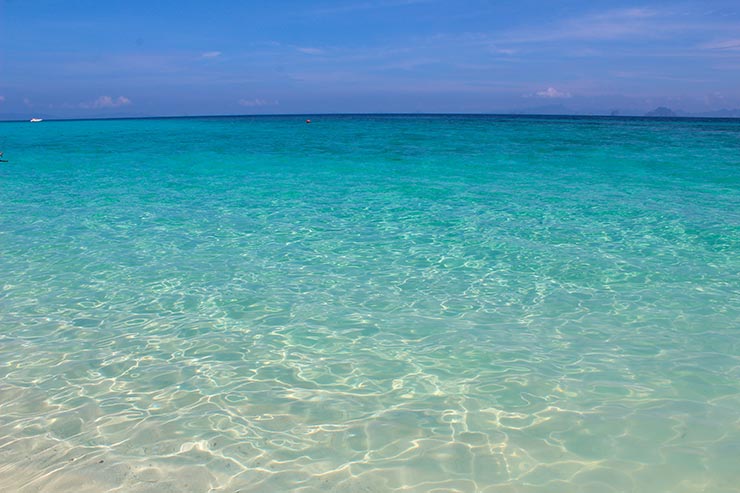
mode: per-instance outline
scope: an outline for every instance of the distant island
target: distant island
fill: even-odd
[[[646,113],[640,108],[621,108],[604,109],[589,111],[566,106],[561,104],[553,104],[528,107],[524,108],[512,108],[499,111],[495,110],[482,113],[475,112],[449,113],[453,114],[513,115],[581,116],[643,117],[715,118],[729,118],[736,119],[740,118],[740,108],[727,108],[690,112],[679,109],[674,110],[664,106],[660,106]],[[0,112],[0,122],[27,122],[32,118],[40,118],[44,120],[89,120],[167,118],[233,117],[276,116],[292,116],[288,113],[258,114],[240,113],[194,114],[150,114],[134,112],[122,112],[100,113],[93,115],[78,114],[71,116],[62,116],[57,114],[29,112]],[[395,114],[406,115],[413,113],[376,113],[380,115],[391,115]],[[432,113],[416,112],[415,114],[436,114]],[[332,113],[317,112],[312,115]],[[344,113],[349,115],[358,113]]]
[[[674,111],[669,108],[661,106],[645,114],[646,117],[676,117],[678,116]]]

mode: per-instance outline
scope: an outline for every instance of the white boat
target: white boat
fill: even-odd
[[[39,122],[41,122],[44,120],[40,118],[33,118],[29,121],[33,123]]]

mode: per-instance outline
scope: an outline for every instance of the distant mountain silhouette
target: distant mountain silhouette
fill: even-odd
[[[674,111],[669,108],[660,106],[644,115],[647,117],[674,117],[678,116]]]

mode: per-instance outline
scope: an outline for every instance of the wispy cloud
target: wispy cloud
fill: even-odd
[[[209,52],[204,52],[201,54],[201,58],[208,59],[216,58],[222,55],[222,52],[218,51],[207,51]]]
[[[509,43],[532,43],[565,40],[589,40],[593,41],[606,40],[618,40],[646,34],[653,35],[666,29],[667,25],[660,25],[654,21],[660,18],[658,11],[645,8],[630,8],[628,9],[618,9],[584,15],[574,18],[564,20],[547,28],[539,26],[535,29],[527,29],[509,32],[503,39]]]
[[[508,55],[512,55],[517,54],[519,50],[514,49],[510,48],[499,48],[495,46],[491,46],[489,49],[490,52],[494,54]]]
[[[435,58],[418,58],[416,59],[404,59],[375,67],[375,70],[401,70],[410,71],[420,67],[431,65],[439,63],[439,59]]]
[[[571,93],[557,90],[553,87],[549,87],[545,90],[536,92],[536,96],[543,98],[558,99],[570,98],[572,97]]]
[[[709,50],[728,51],[740,51],[740,38],[736,39],[729,39],[711,42],[700,45],[700,48]]]
[[[321,55],[325,54],[325,50],[313,47],[296,47],[296,50],[302,53],[310,55]]]
[[[439,52],[453,48],[460,53],[473,53],[479,49],[497,57],[497,61],[518,61],[533,58],[538,52],[559,53],[568,58],[608,58],[612,55],[617,54],[633,57],[705,57],[713,51],[716,56],[732,54],[740,50],[740,38],[736,37],[740,29],[740,22],[729,18],[719,19],[709,13],[661,6],[657,7],[624,8],[593,11],[531,23],[525,23],[506,29],[484,32],[456,32],[435,34],[414,45],[417,50],[420,45],[426,48],[435,47]],[[702,39],[707,40],[717,40],[700,45]]]
[[[0,95],[0,103],[3,103],[5,100],[5,96]]]
[[[737,22],[709,18],[698,12],[690,16],[684,11],[667,8],[653,8],[641,7],[604,10],[563,19],[547,24],[516,29],[503,33],[499,36],[490,36],[491,41],[512,45],[519,45],[564,42],[629,42],[637,40],[651,40],[662,39],[675,41],[690,33],[694,36],[712,33],[716,36],[720,33],[736,33],[740,27]],[[740,39],[734,38],[701,45],[705,49],[732,50],[740,48]]]
[[[129,105],[133,102],[130,99],[124,96],[120,96],[116,98],[109,96],[99,96],[96,100],[89,102],[84,102],[79,104],[79,107],[85,109],[90,109],[113,108]]]
[[[311,13],[320,15],[327,14],[339,14],[349,12],[364,10],[370,10],[387,8],[402,7],[416,4],[429,3],[435,0],[367,0],[369,1],[357,2],[346,2],[341,5],[330,7],[319,8],[312,11]]]
[[[652,80],[665,81],[679,81],[697,83],[710,81],[713,79],[707,78],[676,76],[657,73],[649,71],[635,70],[632,71],[619,70],[611,72],[614,77],[625,79]]]
[[[257,107],[278,105],[280,103],[276,100],[268,100],[257,98],[253,99],[240,99],[238,102],[239,105],[245,107]]]

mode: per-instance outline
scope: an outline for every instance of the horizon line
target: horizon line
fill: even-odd
[[[690,115],[672,116],[624,115],[552,113],[477,113],[443,112],[355,112],[342,113],[331,112],[327,113],[282,113],[260,114],[212,114],[190,115],[161,115],[139,116],[99,117],[73,117],[69,118],[59,117],[41,118],[45,122],[82,121],[169,119],[224,118],[295,117],[360,116],[446,116],[487,117],[503,117],[568,118],[636,119],[655,120],[740,120],[740,117],[726,116],[694,116]],[[4,119],[0,118],[0,123],[12,123],[29,122],[29,118],[19,119]]]

